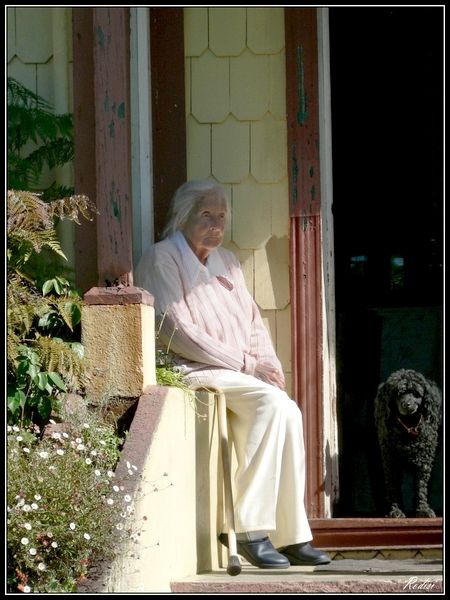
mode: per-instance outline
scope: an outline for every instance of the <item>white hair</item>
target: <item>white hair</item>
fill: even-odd
[[[176,191],[172,199],[170,207],[168,221],[162,233],[162,239],[178,230],[186,223],[191,212],[206,195],[215,194],[216,198],[223,201],[226,207],[226,217],[229,221],[231,209],[228,197],[225,188],[216,181],[207,179],[202,180],[201,179],[188,181],[181,185]]]

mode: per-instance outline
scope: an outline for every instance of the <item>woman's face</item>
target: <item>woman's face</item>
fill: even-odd
[[[202,263],[205,263],[210,252],[221,244],[223,239],[226,219],[226,205],[224,201],[218,198],[213,192],[206,195],[198,202],[196,206],[191,212],[182,230],[191,248]]]

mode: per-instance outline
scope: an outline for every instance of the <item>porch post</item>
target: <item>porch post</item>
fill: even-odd
[[[315,8],[285,8],[287,92],[288,144],[288,165],[290,208],[291,289],[292,307],[292,366],[293,394],[302,409],[307,462],[306,469],[307,474],[305,500],[308,518],[325,517],[324,495],[323,368],[322,293],[321,214],[320,156],[319,151],[317,17]]]
[[[88,112],[91,126],[90,136],[95,140],[93,190],[98,211],[96,223],[98,287],[93,287],[85,294],[82,321],[82,339],[90,369],[90,379],[86,388],[87,394],[95,400],[112,396],[139,397],[147,386],[155,384],[154,322],[153,297],[145,291],[133,286],[131,154],[130,81],[130,34],[129,9],[125,7],[92,8],[90,13],[82,13],[92,24],[91,46],[84,49],[88,54],[93,47],[92,69],[87,74],[92,87],[93,113]]]

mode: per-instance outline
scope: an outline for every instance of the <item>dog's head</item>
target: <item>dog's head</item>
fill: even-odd
[[[426,379],[420,372],[410,369],[401,369],[394,372],[388,377],[386,381],[379,386],[376,401],[378,416],[380,417],[383,412],[386,418],[389,414],[393,416],[407,417],[420,414],[427,415],[430,411],[430,405],[433,404],[438,408],[440,404],[440,393],[434,383]]]

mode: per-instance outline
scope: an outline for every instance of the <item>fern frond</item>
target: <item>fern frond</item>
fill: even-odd
[[[53,217],[57,217],[60,219],[68,219],[80,224],[79,217],[80,212],[85,219],[91,221],[94,219],[94,215],[99,213],[94,203],[90,200],[88,196],[77,194],[78,195],[73,195],[53,201],[48,204],[49,210]]]
[[[83,383],[84,361],[77,352],[73,351],[68,343],[58,338],[40,336],[36,341],[36,348],[39,353],[43,370],[50,371],[55,371],[61,374],[69,388],[73,390],[78,390]]]

